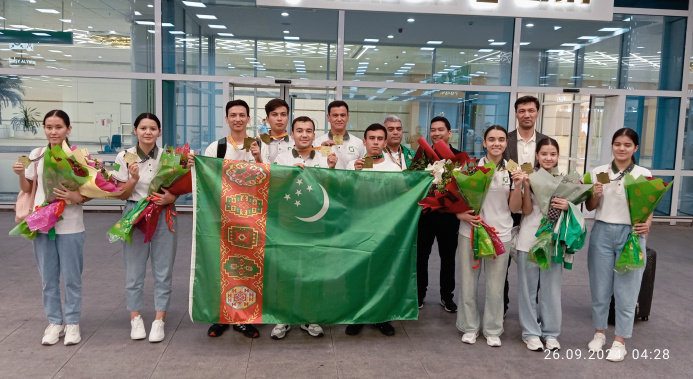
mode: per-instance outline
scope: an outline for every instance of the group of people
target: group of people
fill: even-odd
[[[510,133],[497,124],[485,130],[483,140],[486,155],[479,160],[479,166],[492,161],[497,167],[480,214],[469,211],[458,214],[431,212],[420,216],[418,227],[417,260],[418,307],[423,308],[428,284],[428,260],[436,239],[440,256],[440,305],[448,312],[457,313],[456,327],[462,332],[461,342],[473,345],[481,332],[490,346],[501,346],[504,318],[508,305],[508,283],[509,253],[475,262],[469,235],[471,229],[478,226],[481,218],[495,229],[506,250],[517,249],[519,319],[522,327],[522,338],[529,350],[560,349],[562,265],[552,264],[547,271],[527,262],[527,254],[534,243],[542,216],[531,188],[528,174],[519,169],[511,172],[504,168],[511,159],[520,165],[529,162],[538,170],[556,171],[559,149],[557,141],[534,130],[541,105],[536,97],[524,96],[514,103],[519,128]],[[403,122],[394,114],[365,128],[363,140],[348,132],[349,106],[344,101],[333,101],[327,107],[330,132],[316,138],[314,121],[306,116],[295,117],[288,132],[290,106],[282,99],[272,99],[265,105],[270,139],[256,139],[248,149],[244,148],[250,116],[249,105],[242,100],[229,101],[225,108],[225,120],[231,129],[229,135],[211,143],[204,152],[205,156],[252,162],[336,169],[376,171],[401,171],[410,166],[415,153],[402,144]],[[587,210],[596,210],[596,219],[591,234],[587,256],[595,333],[588,345],[590,350],[601,350],[606,342],[607,319],[611,295],[615,297],[616,324],[615,339],[606,359],[619,362],[626,356],[625,339],[631,337],[636,303],[643,269],[624,274],[614,273],[614,265],[631,229],[623,184],[624,174],[651,176],[648,170],[635,164],[634,154],[639,145],[638,134],[624,127],[615,133],[612,140],[613,162],[592,169],[594,193],[585,203]],[[85,231],[81,204],[88,200],[75,191],[55,189],[56,197],[67,202],[62,219],[56,225],[54,239],[41,232],[32,242],[43,285],[43,304],[49,323],[41,343],[52,346],[65,334],[64,345],[80,343],[80,333],[82,253]],[[150,242],[144,243],[143,233],[135,229],[131,244],[123,242],[123,258],[126,275],[126,302],[131,324],[131,339],[138,340],[148,336],[141,314],[147,261],[151,258],[156,316],[149,333],[149,342],[163,341],[166,312],[170,303],[177,239],[175,215],[172,228],[162,219]],[[161,133],[161,123],[154,114],[143,113],[133,122],[137,145],[117,154],[114,176],[123,192],[120,198],[126,200],[125,213],[146,196],[163,150],[156,142]],[[41,183],[44,148],[32,150],[28,169],[18,162],[13,167],[23,191],[30,192],[34,180],[38,180],[35,205],[41,205],[45,198]],[[43,123],[49,149],[66,141],[71,128],[68,114],[54,109],[44,117]],[[450,122],[439,115],[430,121],[430,138],[432,143],[443,141],[448,144],[452,133]],[[477,304],[478,282],[482,269],[486,277],[486,296],[482,319]],[[252,323],[231,326],[250,339],[260,337],[258,329]],[[633,227],[644,249],[651,220]],[[460,267],[459,309],[453,301],[456,256]],[[155,203],[162,205],[174,203],[177,197],[162,187]],[[271,331],[271,339],[283,339],[292,326],[278,323]],[[299,327],[315,338],[325,333],[319,324],[304,324]],[[210,337],[219,337],[232,325],[212,324],[207,332]],[[374,324],[384,335],[395,335],[395,330],[389,322]],[[554,198],[550,206],[562,210],[568,209],[567,199]],[[139,162],[128,164],[123,160],[126,152],[138,155]],[[346,335],[357,335],[363,325],[346,326]],[[607,173],[612,181],[602,185],[595,179],[599,173]],[[65,312],[61,305],[60,276],[65,282]],[[321,153],[325,146],[331,147],[328,154]],[[192,155],[188,165],[195,165]]]

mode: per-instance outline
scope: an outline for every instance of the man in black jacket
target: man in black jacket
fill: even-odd
[[[434,240],[438,240],[438,249],[441,261],[440,276],[440,302],[446,311],[453,313],[457,311],[457,306],[453,301],[453,293],[455,285],[455,259],[457,248],[458,231],[460,222],[453,213],[430,212],[421,215],[418,225],[417,260],[418,302],[419,308],[423,308],[428,282],[428,262]],[[432,145],[441,140],[447,143],[454,154],[459,154],[458,150],[449,145],[449,140],[452,134],[450,122],[444,117],[438,116],[431,119],[430,132],[430,137]]]
[[[524,96],[517,99],[514,105],[518,128],[508,134],[507,146],[502,158],[508,160],[512,159],[520,165],[528,162],[535,166],[536,162],[535,153],[536,143],[547,136],[536,131],[536,120],[539,118],[540,106],[539,100],[533,96]],[[509,301],[509,284],[506,271],[506,276],[504,300],[504,314],[507,313]],[[513,214],[514,227],[519,226],[521,217],[520,213]],[[512,260],[508,260],[508,268]]]

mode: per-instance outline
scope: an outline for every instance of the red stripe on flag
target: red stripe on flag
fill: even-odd
[[[267,212],[270,172],[268,164],[261,164],[238,161],[224,160],[222,175],[221,206],[221,239],[220,246],[221,274],[221,304],[219,318],[220,323],[234,324],[243,323],[262,323],[262,301]]]

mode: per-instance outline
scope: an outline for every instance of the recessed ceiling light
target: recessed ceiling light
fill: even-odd
[[[50,36],[50,34],[43,32],[35,32],[31,34],[34,34],[32,35],[41,36]]]
[[[64,23],[70,23],[73,21],[70,19],[60,19],[58,20]]]
[[[152,21],[150,21],[136,20],[135,23],[141,25],[148,25],[152,26],[156,24]]]
[[[59,14],[60,12],[54,9],[37,9],[35,10],[41,13],[54,14]]]
[[[482,52],[491,52],[494,50],[492,49],[480,49],[477,51]]]
[[[49,50],[49,52],[58,53],[62,53],[62,51],[58,50]]]
[[[583,40],[591,40],[599,37],[596,36],[581,36],[576,39]]]
[[[489,39],[488,42],[493,42],[496,40],[492,39]]]
[[[529,23],[524,26],[529,27],[533,27],[534,25],[535,24]]]
[[[207,26],[210,28],[215,29],[226,29],[227,27],[225,25],[211,24]]]
[[[520,42],[521,47],[522,46],[525,46],[531,44],[531,42]]]
[[[151,4],[148,4],[147,7],[151,8],[155,7]]]
[[[640,49],[644,49],[646,47],[642,46],[639,46],[636,48]]]
[[[363,40],[365,41],[364,42],[376,43],[379,42],[379,39],[367,38]]]
[[[11,27],[19,29],[33,29],[28,26],[24,25],[10,25]]]
[[[72,57],[72,55],[70,54],[64,54],[65,57]]]
[[[604,32],[612,32],[619,31],[623,28],[613,27],[608,27],[600,29],[599,30],[599,31]]]
[[[435,49],[436,48],[430,47],[421,47],[420,50],[429,51],[431,51]]]
[[[138,11],[136,11],[135,10],[134,15],[139,16],[143,15]]]
[[[291,32],[288,30],[284,30],[283,32],[284,34],[288,34]]]
[[[414,63],[404,63],[404,66],[413,66],[416,64]]]
[[[214,15],[201,14],[197,14],[196,16],[201,19],[210,19],[214,20],[218,18]]]
[[[287,40],[300,40],[300,38],[295,36],[284,36],[284,39]]]
[[[175,35],[182,35],[186,33],[183,31],[177,31],[173,30],[175,31],[169,31],[170,34]]]
[[[288,15],[290,14],[286,12],[282,12],[281,15],[281,16],[286,17],[290,16]]]
[[[206,7],[204,3],[200,2],[190,1],[182,1],[183,4],[190,7],[199,7],[203,8]]]
[[[559,46],[564,46],[571,47],[578,46],[581,44],[573,43],[563,43]]]
[[[415,21],[415,19],[414,18],[413,18],[406,19],[408,20],[406,21],[411,23]]]
[[[387,38],[391,39],[395,37],[393,35],[389,35],[388,34]]]
[[[219,36],[228,37],[234,37],[234,34],[230,33],[218,33]]]
[[[435,45],[439,45],[443,43],[443,41],[427,41],[427,44]]]
[[[562,26],[554,26],[554,28],[553,26],[554,30],[558,30],[562,28]]]
[[[146,31],[150,32],[148,33],[154,34],[157,32],[154,30],[150,30],[152,29]]]
[[[491,43],[490,44],[490,45],[495,46],[502,46],[507,44],[507,42],[493,42]]]
[[[171,27],[175,26],[171,23],[165,22],[166,23],[162,23],[162,27]]]

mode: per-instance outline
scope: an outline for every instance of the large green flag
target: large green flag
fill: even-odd
[[[193,322],[232,323],[284,323],[288,324],[327,323],[341,324],[382,322],[392,320],[409,320],[418,318],[416,275],[416,235],[420,209],[417,202],[424,197],[433,179],[428,172],[363,172],[260,164],[196,156],[194,174],[194,230],[190,292],[190,314]]]

